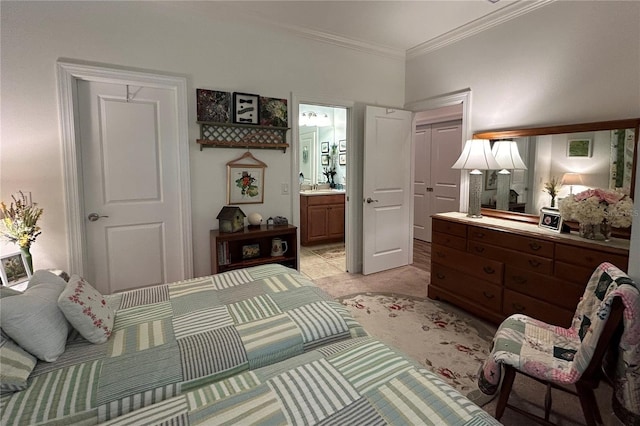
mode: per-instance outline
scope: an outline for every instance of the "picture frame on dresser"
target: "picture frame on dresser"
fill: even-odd
[[[28,280],[31,276],[31,272],[26,259],[22,252],[15,252],[13,253],[7,254],[0,257],[0,278],[3,286],[13,286]]]
[[[563,221],[561,216],[559,210],[552,208],[543,207],[540,211],[539,227],[550,230],[556,232],[561,232],[562,228]]]

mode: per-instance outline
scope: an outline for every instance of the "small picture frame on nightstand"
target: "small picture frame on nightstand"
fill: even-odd
[[[558,210],[553,208],[542,207],[540,211],[539,227],[551,230],[555,232],[560,232],[562,228],[562,218]]]
[[[249,245],[244,245],[242,248],[242,258],[245,259],[252,259],[260,256],[260,248],[259,244],[247,244]]]

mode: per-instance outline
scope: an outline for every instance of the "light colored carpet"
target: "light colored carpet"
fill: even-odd
[[[315,283],[334,297],[338,298],[356,294],[373,293],[390,293],[406,295],[416,298],[426,298],[428,284],[430,280],[430,273],[412,266],[406,266],[370,275],[343,273],[323,278],[314,279]],[[511,394],[509,403],[540,415],[544,412],[544,386],[537,382],[521,375],[517,375]],[[570,426],[583,425],[585,421],[577,397],[558,391],[554,391],[551,421],[561,426]],[[612,389],[604,383],[596,391],[596,398],[606,425],[619,426],[620,422],[612,415],[611,404]],[[508,408],[500,421],[507,426],[535,425],[536,423]],[[496,398],[481,407],[490,414],[495,415]],[[464,312],[453,306],[440,301],[440,305],[454,312]],[[376,335],[376,325],[364,326],[372,335]],[[402,347],[398,347],[401,351],[406,352]],[[471,393],[472,398],[477,397]]]

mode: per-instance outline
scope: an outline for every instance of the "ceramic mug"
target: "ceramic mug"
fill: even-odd
[[[282,256],[288,249],[288,247],[287,242],[279,238],[274,238],[272,241],[272,245],[271,256]]]

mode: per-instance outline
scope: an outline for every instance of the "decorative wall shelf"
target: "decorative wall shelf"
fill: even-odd
[[[263,126],[241,124],[208,122],[198,121],[201,129],[201,138],[196,141],[200,146],[200,150],[206,147],[249,148],[278,149],[282,149],[284,154],[289,145],[286,141],[286,134],[289,128],[285,127]]]

